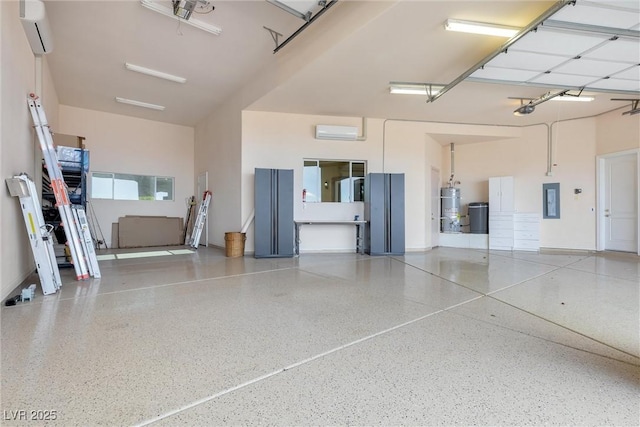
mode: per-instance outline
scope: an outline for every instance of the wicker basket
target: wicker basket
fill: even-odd
[[[234,232],[225,232],[225,253],[227,257],[240,257],[244,255],[244,248],[246,237],[246,233]]]

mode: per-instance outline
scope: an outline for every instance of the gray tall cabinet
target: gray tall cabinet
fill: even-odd
[[[364,218],[367,222],[365,237],[365,252],[370,255],[403,255],[405,251],[405,204],[404,197],[405,189],[404,174],[374,173],[368,173],[365,182],[365,207]]]
[[[255,204],[255,258],[284,257],[294,257],[293,182],[293,170],[255,168],[255,194],[254,198]]]

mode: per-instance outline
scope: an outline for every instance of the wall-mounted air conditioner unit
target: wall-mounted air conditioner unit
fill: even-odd
[[[33,52],[38,55],[45,54],[51,52],[53,48],[53,41],[48,21],[46,16],[44,3],[39,0],[22,0],[20,6],[20,19],[29,42]]]
[[[358,140],[358,127],[346,126],[322,125],[317,125],[315,139],[342,140]]]

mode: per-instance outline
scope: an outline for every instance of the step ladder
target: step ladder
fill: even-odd
[[[205,191],[203,195],[203,199],[198,210],[198,214],[195,221],[193,230],[192,234],[190,238],[189,245],[193,248],[197,249],[199,244],[202,231],[206,222],[208,212],[208,208],[213,194],[209,191]]]
[[[43,294],[47,295],[55,293],[62,285],[53,245],[52,226],[45,224],[40,203],[34,182],[24,173],[5,180],[11,196],[18,197],[22,211],[34,258]]]
[[[187,205],[188,207],[183,236],[182,243],[186,244],[190,242],[190,238],[193,231],[193,224],[195,220],[195,215],[194,217],[195,209],[197,204],[194,196],[190,196],[187,201]]]
[[[67,189],[54,146],[52,136],[43,107],[36,95],[30,94],[28,98],[28,104],[34,124],[34,128],[38,137],[54,195],[61,219],[77,280],[83,280],[89,278],[89,271],[88,264],[97,264],[95,257],[95,251],[85,251],[82,244],[81,233],[82,225],[77,222],[68,195]],[[93,277],[101,277],[98,269],[98,276]]]

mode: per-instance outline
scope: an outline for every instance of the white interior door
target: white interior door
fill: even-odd
[[[202,202],[204,193],[208,188],[208,172],[204,172],[198,175],[197,184],[197,189],[196,200],[198,201],[198,205],[196,211],[196,215]],[[208,221],[209,215],[205,219],[205,223],[200,239],[199,245],[208,246],[209,241],[208,236]],[[211,206],[213,202],[213,197],[209,205],[209,214],[211,209]]]
[[[433,168],[431,170],[431,223],[430,227],[431,231],[431,247],[435,247],[439,246],[440,218],[440,170]]]
[[[604,250],[638,252],[638,196],[637,155],[631,154],[613,157],[605,158],[604,163],[604,203],[603,207],[604,241]]]

